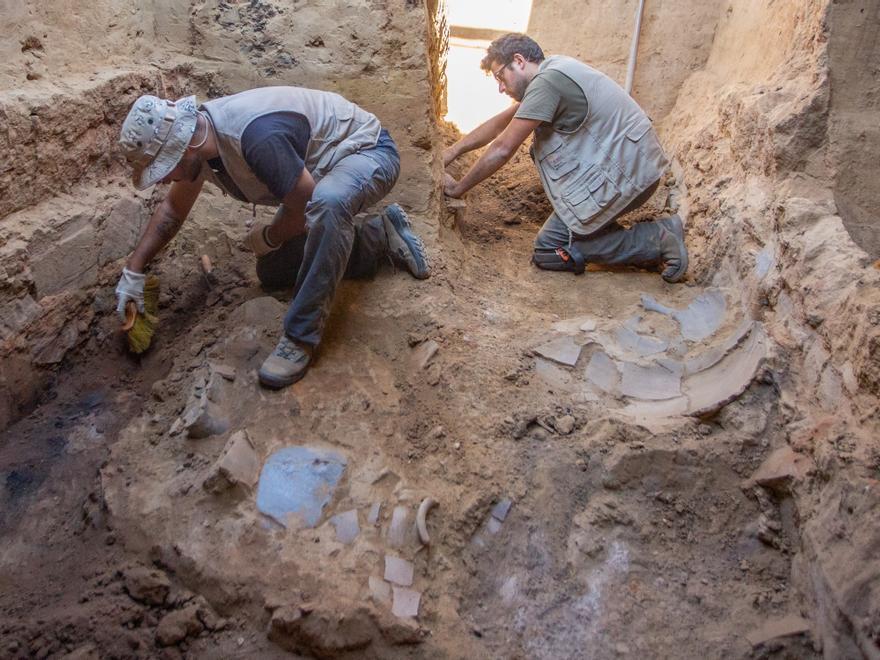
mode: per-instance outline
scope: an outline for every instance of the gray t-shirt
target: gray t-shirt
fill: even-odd
[[[528,85],[522,101],[515,115],[516,118],[538,120],[551,124],[555,130],[570,132],[576,130],[584,120],[588,111],[588,102],[579,86],[569,77],[558,71],[550,69],[538,74]]]

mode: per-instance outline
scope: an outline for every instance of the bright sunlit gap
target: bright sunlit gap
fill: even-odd
[[[485,55],[490,40],[466,39],[456,35],[456,28],[466,28],[506,32],[523,32],[527,30],[533,0],[447,0],[448,20],[451,27],[447,65],[447,77],[448,83],[446,120],[455,124],[462,132],[466,133],[510,105],[511,99],[506,95],[499,93],[497,83],[480,69],[480,62]]]

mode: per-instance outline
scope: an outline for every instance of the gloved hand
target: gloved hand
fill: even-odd
[[[140,313],[144,314],[144,288],[146,275],[142,273],[137,273],[124,267],[123,272],[115,291],[117,296],[117,306],[116,310],[121,319],[125,321],[125,308],[127,301],[131,300],[135,302]]]
[[[268,235],[269,224],[256,224],[246,236],[244,240],[245,246],[253,252],[258,258],[270,253],[280,247],[280,245],[276,245],[270,242]]]

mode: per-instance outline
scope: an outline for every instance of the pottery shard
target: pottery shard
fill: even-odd
[[[383,604],[387,605],[391,603],[391,585],[379,577],[369,575],[368,582],[371,598],[376,604]]]
[[[258,457],[246,431],[238,431],[231,436],[220,457],[211,469],[203,484],[206,490],[216,493],[220,493],[234,487],[239,486],[249,492],[256,483],[260,466]]]
[[[418,616],[421,593],[410,589],[396,586],[392,587],[393,595],[392,613],[398,617],[414,617]]]
[[[182,609],[174,611],[168,614],[159,622],[156,632],[156,641],[161,646],[169,646],[179,643],[188,637],[195,636],[201,633],[204,627],[198,616],[199,605],[193,604]]]
[[[747,640],[754,646],[758,646],[774,639],[802,634],[809,631],[809,622],[801,617],[793,615],[789,615],[779,619],[769,621],[759,628],[754,630],[746,635]]]
[[[792,483],[802,480],[814,467],[813,461],[805,455],[796,453],[790,447],[786,446],[772,452],[748,481],[752,483],[783,492],[787,490]]]
[[[160,606],[164,604],[170,589],[170,582],[165,574],[157,570],[144,567],[135,567],[126,571],[124,575],[124,588],[132,599],[150,605]]]
[[[574,366],[577,362],[583,347],[577,343],[572,336],[562,336],[549,341],[535,348],[534,351],[537,355],[569,367]]]
[[[420,344],[414,348],[410,357],[412,367],[416,370],[422,370],[426,368],[439,350],[439,346],[435,340],[429,340]]]
[[[335,527],[337,541],[346,545],[352,543],[360,533],[357,510],[353,509],[343,513],[337,514],[330,519],[330,523]]]
[[[406,587],[411,586],[413,581],[414,569],[413,564],[406,560],[390,555],[385,555],[385,564],[384,579],[395,584]]]

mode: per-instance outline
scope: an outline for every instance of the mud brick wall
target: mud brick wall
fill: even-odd
[[[446,44],[445,5],[441,0],[425,4],[411,0],[318,0],[303,4],[271,0],[187,2],[162,1],[136,7],[118,0],[100,0],[85,10],[77,5],[37,0],[11,4],[4,16],[11,33],[20,36],[0,43],[0,147],[5,155],[0,174],[0,429],[25,412],[68,355],[112,316],[112,289],[122,264],[163,191],[136,192],[128,181],[128,169],[115,148],[119,126],[133,100],[145,92],[171,97],[193,94],[206,99],[258,86],[293,85],[336,91],[376,114],[392,134],[402,154],[402,174],[390,198],[411,210],[429,242],[436,236],[436,186],[440,171],[435,122],[444,102],[443,69],[439,57]],[[199,245],[222,233],[236,241],[244,232],[242,206],[208,193],[198,204],[177,240],[183,245]]]
[[[854,2],[834,3],[829,11],[829,64],[831,81],[830,150],[836,169],[835,199],[844,223],[854,240],[874,260],[880,259],[880,194],[876,183],[880,180],[880,162],[876,156],[880,151],[880,83],[880,42],[875,28],[880,20],[880,4],[866,0],[859,0]]]
[[[434,105],[434,110],[438,118],[445,116],[447,109],[447,88],[446,67],[450,28],[447,22],[446,0],[427,0],[429,61]]]
[[[656,122],[661,120],[673,107],[682,83],[694,71],[703,66],[712,47],[715,28],[725,4],[724,0],[653,0],[646,3],[642,21],[633,96]],[[625,81],[638,0],[534,0],[527,32],[537,41],[548,54],[566,54],[580,59],[604,72],[622,85]]]

